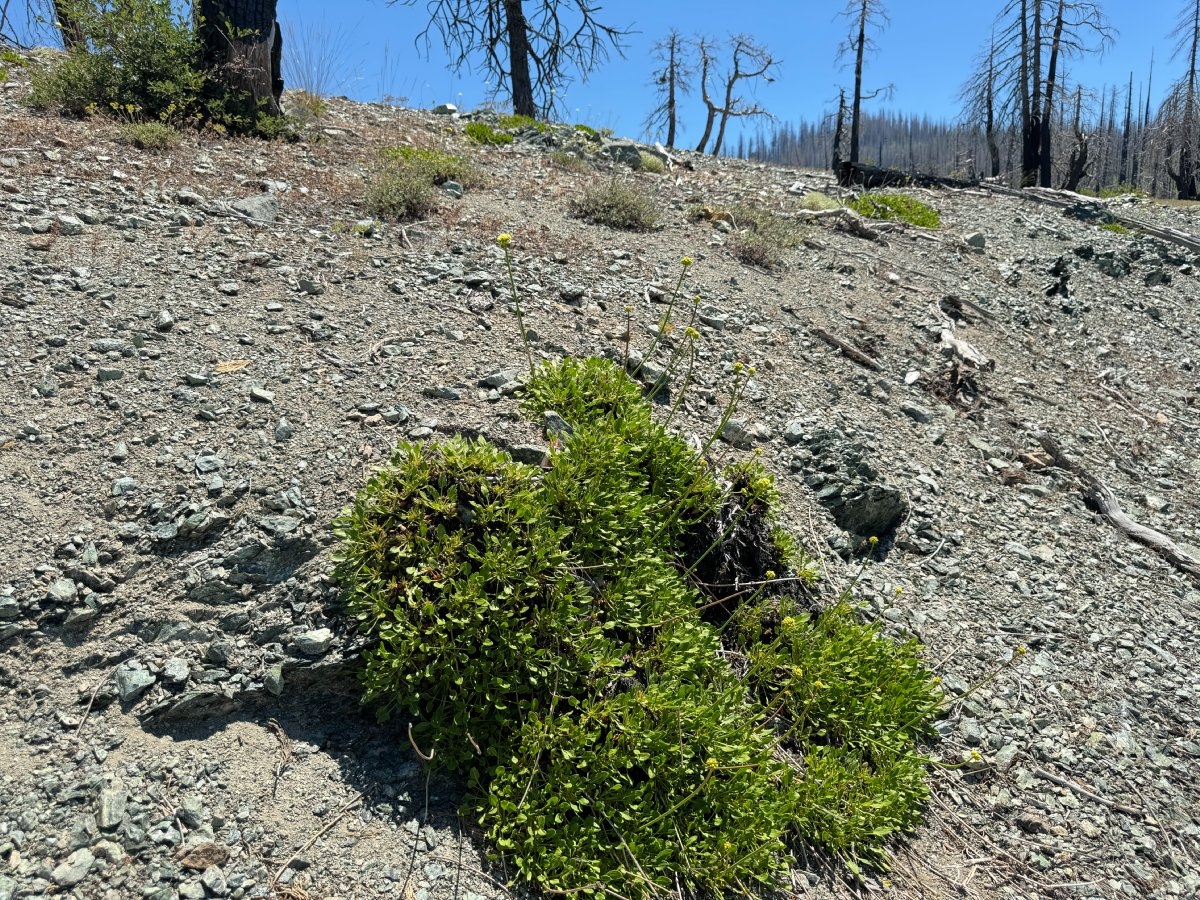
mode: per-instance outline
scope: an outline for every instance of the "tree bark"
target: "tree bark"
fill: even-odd
[[[522,5],[522,0],[503,0],[509,52],[510,83],[515,114],[537,118],[538,112],[533,95],[533,88],[530,69],[530,50],[527,21]]]
[[[1052,134],[1051,129],[1053,102],[1056,86],[1056,78],[1064,25],[1064,14],[1065,0],[1058,0],[1058,4],[1053,35],[1048,63],[1039,138],[1039,184],[1043,187],[1051,187],[1052,165]]]
[[[850,145],[850,163],[855,164],[859,163],[860,141],[860,116],[862,96],[862,77],[865,48],[865,31],[867,22],[868,4],[869,0],[860,0],[861,4],[858,28],[855,69],[855,82],[853,100]]]
[[[209,76],[242,98],[238,111],[253,123],[260,114],[281,115],[280,100],[283,89],[281,70],[282,35],[276,16],[276,0],[198,0],[194,7],[197,18],[197,28],[203,48],[203,60]]]
[[[86,36],[82,26],[74,16],[69,4],[58,0],[52,0],[52,7],[65,50],[69,52],[78,49],[87,50]]]
[[[676,81],[677,77],[676,60],[678,37],[673,31],[669,37],[668,90],[667,106],[668,128],[666,147],[673,150],[675,145],[677,120]]]

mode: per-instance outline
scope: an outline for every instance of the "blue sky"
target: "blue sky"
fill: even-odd
[[[756,37],[782,61],[777,80],[756,90],[755,98],[782,120],[817,119],[833,108],[839,87],[852,85],[853,69],[835,62],[836,47],[848,34],[848,22],[839,15],[845,4],[836,0],[802,3],[783,0],[658,0],[654,2],[602,0],[601,22],[633,29],[623,58],[615,54],[584,82],[577,80],[566,88],[561,102],[569,119],[640,137],[643,119],[652,107],[650,47],[673,27],[686,34],[703,33],[719,39],[740,31]],[[383,0],[278,0],[278,18],[318,47],[329,47],[339,60],[327,81],[329,92],[361,100],[377,100],[386,95],[407,97],[409,105],[425,107],[448,101],[468,110],[489,98],[483,73],[449,71],[435,35],[428,61],[414,47],[414,38],[426,23],[425,0],[414,6],[390,5]],[[952,119],[958,114],[957,92],[983,46],[1002,0],[883,0],[890,22],[875,38],[879,50],[868,60],[864,79],[867,86],[895,85],[892,101],[871,106]],[[1101,57],[1075,62],[1069,74],[1090,89],[1118,83],[1123,90],[1132,69],[1135,95],[1147,72],[1152,49],[1155,53],[1154,102],[1182,71],[1182,62],[1171,62],[1169,33],[1185,0],[1113,0],[1102,4],[1117,35],[1115,45]],[[694,98],[683,101],[681,147],[696,143],[703,123],[701,103]]]

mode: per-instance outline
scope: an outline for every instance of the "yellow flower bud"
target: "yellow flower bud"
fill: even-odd
[[[685,268],[689,267],[693,264],[694,260],[689,256],[684,256],[681,261],[681,265]]]
[[[512,239],[512,235],[508,233],[500,233],[497,238],[497,242],[500,247],[504,249],[507,249]]]

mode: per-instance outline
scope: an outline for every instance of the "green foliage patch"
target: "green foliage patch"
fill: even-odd
[[[639,170],[653,174],[664,174],[666,171],[666,166],[662,159],[655,155],[646,151],[639,151]]]
[[[1102,229],[1118,235],[1127,235],[1131,234],[1130,229],[1117,222],[1109,222],[1098,226]]]
[[[786,268],[789,252],[799,246],[802,239],[802,230],[796,221],[760,207],[741,205],[730,210],[736,229],[728,244],[730,251],[741,262],[774,271]]]
[[[570,208],[572,214],[591,223],[629,231],[647,231],[653,229],[659,221],[659,213],[653,202],[646,194],[627,184],[613,180],[601,185],[589,186],[580,198],[571,201]]]
[[[160,152],[170,149],[179,143],[181,135],[173,126],[160,122],[128,123],[120,127],[118,133],[120,141],[146,151]]]
[[[915,226],[935,229],[940,226],[940,215],[937,210],[914,198],[899,194],[879,193],[866,193],[849,201],[848,206],[865,217],[892,221],[901,221]]]
[[[206,76],[202,62],[202,48],[191,14],[170,0],[113,0],[100,4],[84,0],[59,0],[58,6],[70,14],[83,33],[87,44],[33,72],[29,104],[36,108],[56,109],[68,115],[80,116],[113,112],[126,121],[152,121],[172,124],[211,125],[220,130],[272,138],[291,135],[287,118],[269,115],[246,91],[233,90]]]
[[[401,445],[334,525],[341,542],[335,569],[350,613],[370,639],[362,684],[382,718],[401,716],[435,764],[466,777],[471,807],[496,850],[510,859],[520,877],[544,891],[651,898],[678,888],[700,894],[775,885],[796,841],[824,848],[849,862],[882,862],[887,838],[917,821],[925,796],[925,758],[914,750],[937,708],[938,694],[913,645],[893,643],[843,603],[818,613],[801,586],[812,575],[804,554],[777,534],[774,479],[754,460],[719,471],[657,420],[640,386],[613,362],[569,359],[532,370],[523,403],[528,415],[556,411],[573,429],[553,440],[549,468],[526,467],[483,440]],[[744,522],[769,534],[741,593],[699,579],[701,561],[742,543]]]
[[[437,208],[435,188],[448,181],[454,181],[466,187],[479,182],[479,173],[461,157],[434,150],[405,146],[381,151],[382,165],[370,178],[363,203],[369,214],[380,219],[401,220],[423,218]]]
[[[465,127],[465,132],[468,139],[476,143],[486,145],[502,145],[511,144],[514,140],[513,135],[502,131],[497,131],[489,124],[482,122],[470,122]]]

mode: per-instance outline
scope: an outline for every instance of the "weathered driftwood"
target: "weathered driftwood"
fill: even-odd
[[[952,329],[944,326],[941,331],[940,340],[942,347],[949,351],[954,357],[978,369],[985,370],[995,369],[995,362],[971,344],[956,337]]]
[[[878,225],[868,225],[864,217],[848,207],[839,207],[834,209],[810,211],[805,209],[794,214],[796,218],[805,220],[822,219],[835,219],[854,235],[874,241],[882,241],[881,232],[885,228]]]
[[[1065,453],[1051,436],[1043,434],[1038,437],[1041,445],[1057,467],[1075,474],[1082,483],[1082,495],[1086,504],[1132,540],[1152,549],[1179,570],[1200,582],[1200,562],[1180,548],[1170,537],[1133,520],[1123,511],[1114,493],[1101,481],[1085,469],[1082,465]]]
[[[841,351],[843,355],[863,366],[877,372],[882,371],[881,366],[873,359],[847,342],[831,334],[822,328],[817,327],[811,332],[817,337],[830,346]]]

